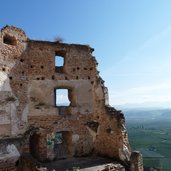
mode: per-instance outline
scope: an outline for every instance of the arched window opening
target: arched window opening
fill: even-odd
[[[6,34],[6,35],[3,36],[3,43],[9,45],[16,45],[17,43],[16,38],[12,36]]]

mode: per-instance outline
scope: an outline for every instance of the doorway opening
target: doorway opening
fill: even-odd
[[[38,159],[40,158],[40,135],[36,133],[34,133],[34,134],[30,136],[29,145],[30,154],[35,158]]]
[[[54,144],[54,148],[55,158],[58,159],[66,158],[70,156],[71,155],[72,143],[71,132],[67,131],[62,131],[64,132],[56,132],[55,137]]]

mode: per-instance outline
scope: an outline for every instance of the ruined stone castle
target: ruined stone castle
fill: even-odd
[[[141,155],[137,152],[131,152],[128,140],[124,117],[123,113],[112,108],[108,103],[108,92],[106,87],[96,68],[98,63],[92,53],[94,49],[86,45],[72,44],[67,44],[56,41],[54,42],[30,40],[21,29],[11,26],[7,26],[1,29],[0,36],[0,171],[34,171],[36,164],[29,165],[29,158],[23,156],[30,156],[40,162],[76,157],[87,156],[98,156],[109,157],[119,162],[124,166],[125,170],[138,171],[142,171]],[[63,104],[59,103],[59,97],[60,91],[65,91],[68,96],[64,97],[68,100],[68,104]],[[59,59],[63,61],[59,66],[58,62]]]

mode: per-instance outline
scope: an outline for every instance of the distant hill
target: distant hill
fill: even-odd
[[[153,119],[158,120],[163,120],[167,119],[170,120],[171,118],[171,109],[141,109],[135,108],[137,109],[124,109],[122,110],[125,115],[126,119],[147,119],[151,120],[151,119],[155,120]]]

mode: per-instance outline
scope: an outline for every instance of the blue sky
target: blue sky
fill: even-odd
[[[1,28],[7,24],[16,26],[22,28],[31,39],[49,40],[53,41],[55,37],[59,36],[63,38],[65,43],[73,43],[88,44],[95,48],[94,54],[99,62],[99,66],[100,74],[105,81],[105,85],[109,88],[110,105],[140,106],[171,107],[171,32],[171,0],[59,0],[31,0],[27,1],[19,0],[1,0],[0,23]]]

